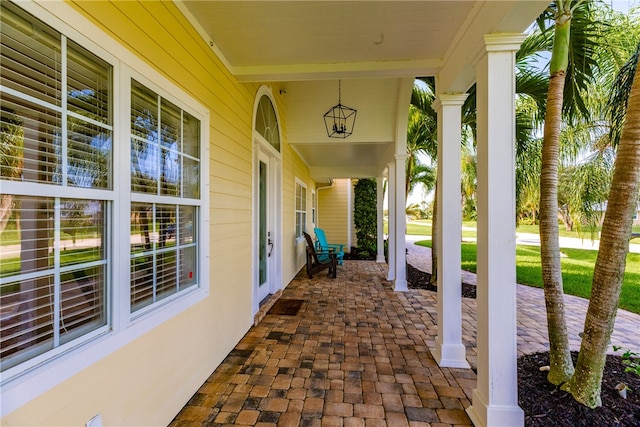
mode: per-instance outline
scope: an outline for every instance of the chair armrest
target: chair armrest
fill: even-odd
[[[345,244],[328,244],[328,246],[329,248],[337,250],[338,252],[342,252],[344,251],[343,247],[344,249]]]

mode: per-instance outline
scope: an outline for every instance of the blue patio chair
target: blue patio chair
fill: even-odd
[[[344,256],[344,244],[331,244],[327,243],[325,232],[320,228],[313,228],[317,238],[316,243],[316,249],[327,252],[328,251],[333,250],[336,254],[338,262],[338,265],[342,265]]]

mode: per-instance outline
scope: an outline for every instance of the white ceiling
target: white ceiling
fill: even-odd
[[[484,34],[502,32],[523,32],[548,4],[548,0],[542,1],[307,1],[223,1],[187,0],[176,3],[221,58],[229,70],[241,81],[271,82],[275,89],[283,89],[283,103],[287,120],[286,139],[307,163],[316,182],[339,177],[377,176],[392,158],[396,139],[406,128],[406,115],[412,79],[419,76],[438,76],[438,87],[443,92],[465,92],[476,79],[472,61],[482,50]],[[353,134],[345,139],[327,138],[322,115],[338,101],[338,80],[342,81],[342,103],[358,110]]]

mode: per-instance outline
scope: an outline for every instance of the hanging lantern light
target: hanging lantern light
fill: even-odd
[[[338,104],[329,109],[324,115],[324,120],[327,133],[329,137],[336,138],[345,138],[352,134],[356,116],[358,110],[342,105],[341,102],[341,81],[339,81],[339,95]]]

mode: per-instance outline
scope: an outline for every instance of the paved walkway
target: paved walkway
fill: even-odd
[[[251,329],[176,417],[170,426],[223,425],[300,426],[306,427],[339,426],[395,427],[404,426],[459,426],[472,424],[464,411],[470,404],[471,394],[476,385],[475,370],[438,367],[431,355],[437,333],[436,292],[415,289],[404,293],[393,292],[391,283],[386,281],[386,264],[360,261],[344,261],[335,280],[322,273],[309,280],[302,271],[282,293],[281,299],[300,299],[304,302],[298,314],[293,316],[267,314],[259,324]],[[518,349],[520,354],[546,350],[546,324],[541,290],[518,286]],[[467,348],[467,358],[472,367],[476,368],[476,307],[474,299],[463,298],[463,343]],[[637,332],[640,316],[620,311],[612,342],[638,350]],[[573,345],[577,347],[577,336],[587,303],[577,298],[567,298]],[[419,268],[426,268],[427,252],[408,242],[409,261]]]
[[[519,355],[548,350],[548,339],[546,313],[543,289],[521,285],[517,285],[518,349]],[[612,345],[618,345],[624,348],[634,349],[640,352],[640,315],[619,308],[611,340]],[[578,334],[582,332],[589,300],[565,294],[566,311],[568,319],[568,331],[571,346],[573,350],[579,350],[581,340]],[[406,262],[423,271],[431,272],[431,249],[426,247],[414,245],[415,241],[424,240],[426,236],[407,236],[406,241],[408,253]],[[462,279],[465,283],[476,284],[476,275],[462,270]],[[465,302],[468,300],[463,299],[463,310],[467,309]],[[475,319],[475,303],[472,315]]]

